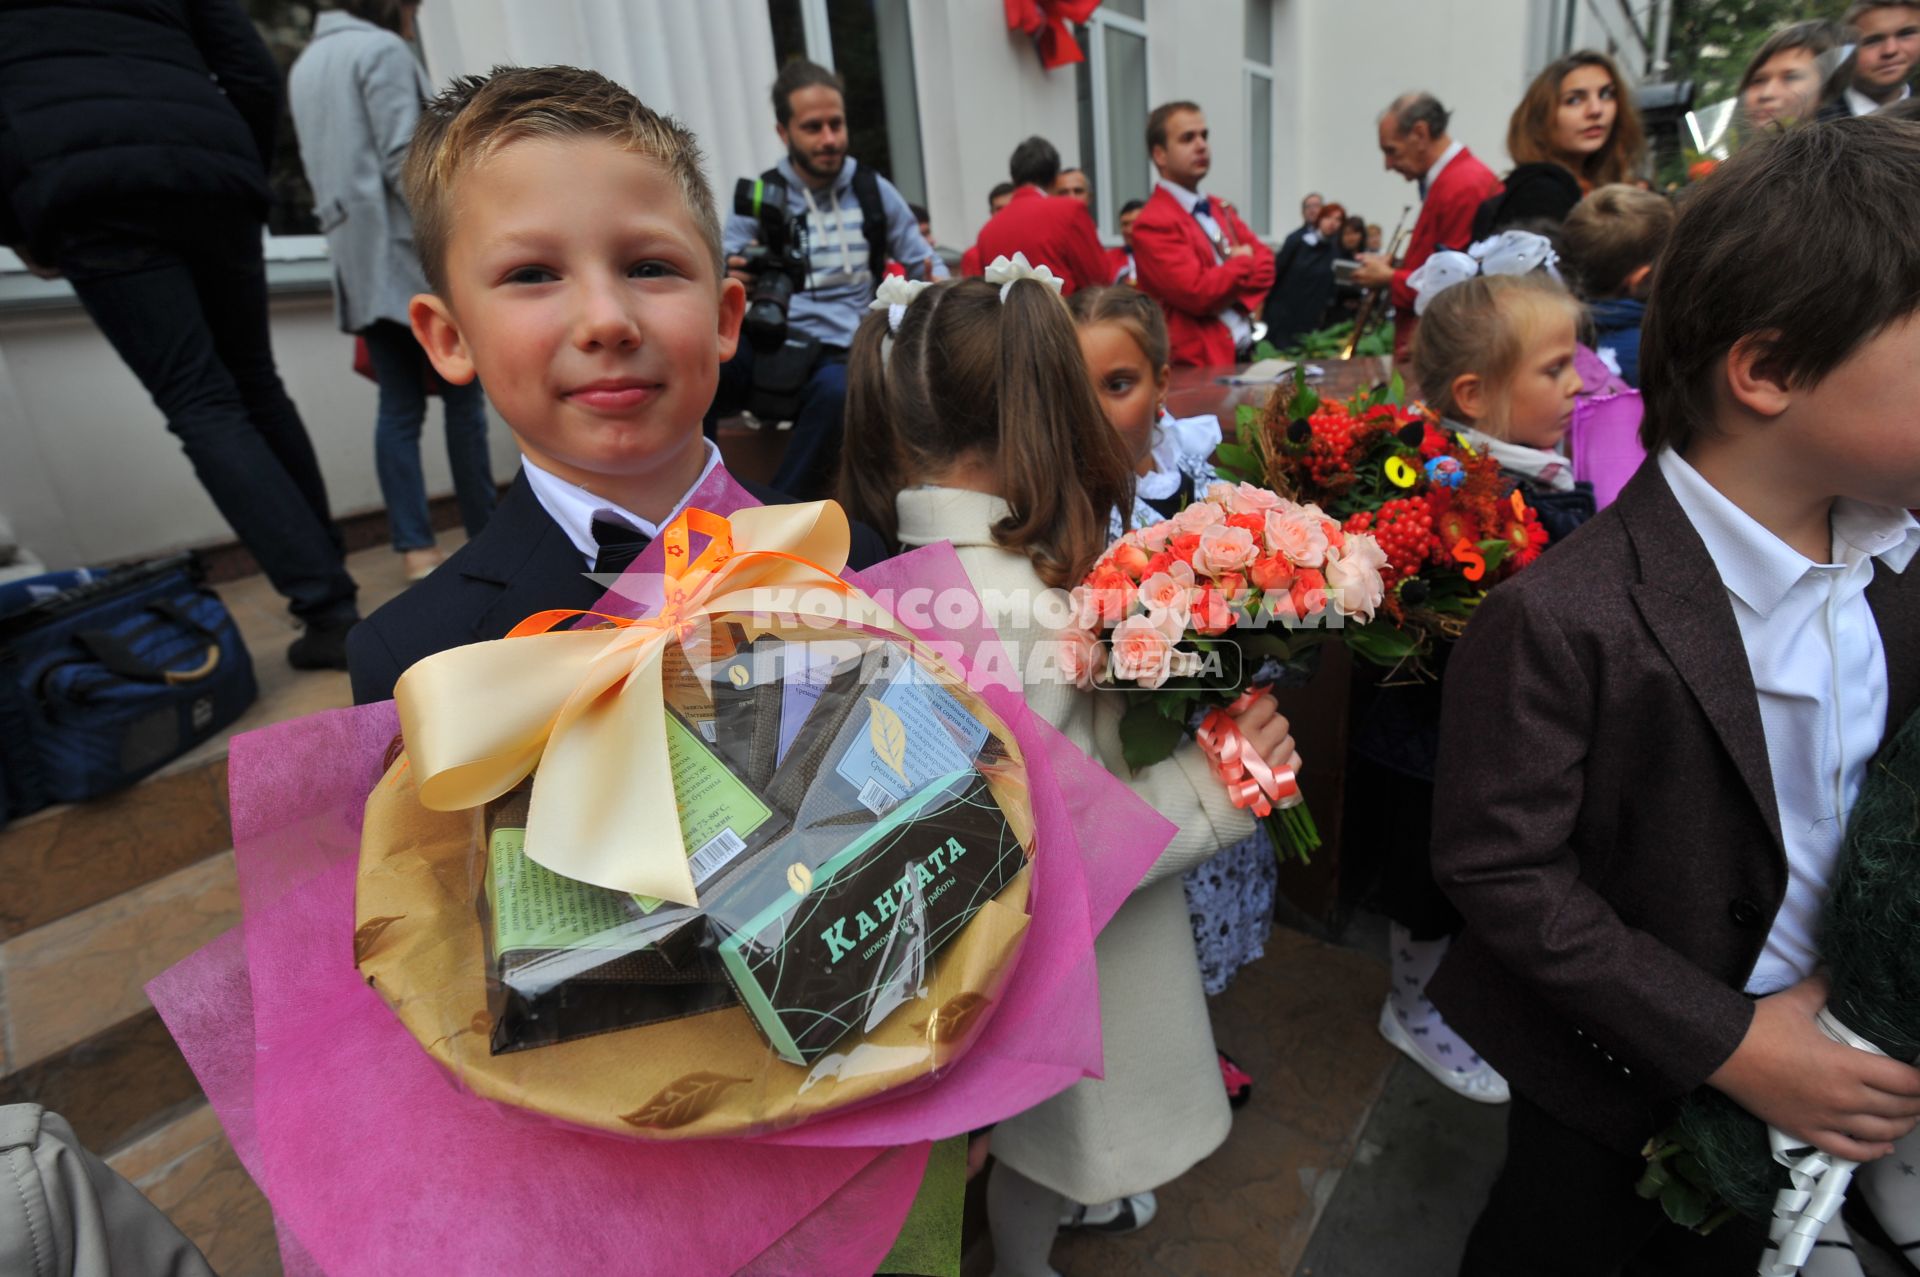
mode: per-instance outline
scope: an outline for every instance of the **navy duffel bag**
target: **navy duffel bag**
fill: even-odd
[[[5,791],[0,809],[13,818],[53,803],[82,801],[128,786],[209,738],[240,716],[257,696],[251,659],[235,623],[217,596],[202,586],[195,559],[185,554],[106,571],[93,571],[79,584],[59,573],[6,588],[0,598],[0,781]],[[66,586],[49,595],[47,585]]]

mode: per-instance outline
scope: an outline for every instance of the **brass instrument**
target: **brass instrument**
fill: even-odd
[[[1391,283],[1368,290],[1356,315],[1354,329],[1341,358],[1354,359],[1359,344],[1371,323],[1377,303],[1390,292]],[[1389,264],[1393,263],[1401,251],[1406,229],[1406,221],[1412,206],[1405,206],[1396,225],[1393,235],[1386,247],[1385,257]]]

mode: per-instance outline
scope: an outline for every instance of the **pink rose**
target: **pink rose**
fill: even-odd
[[[1297,508],[1269,511],[1266,516],[1265,533],[1268,548],[1300,567],[1319,568],[1326,557],[1328,542],[1323,521]]]
[[[1140,584],[1139,598],[1151,616],[1177,609],[1184,615],[1187,607],[1190,582],[1182,583],[1170,571],[1150,574]]]
[[[1121,621],[1113,631],[1111,647],[1111,670],[1116,680],[1132,682],[1151,690],[1161,687],[1170,675],[1173,642],[1146,616],[1133,616]]]
[[[1197,570],[1215,578],[1225,572],[1242,570],[1250,566],[1259,556],[1259,547],[1250,531],[1244,528],[1213,524],[1202,530],[1194,559],[1194,565]]]
[[[1381,569],[1388,563],[1387,557],[1373,536],[1355,533],[1347,536],[1343,549],[1329,554],[1326,569],[1326,583],[1337,611],[1346,616],[1356,616],[1365,621],[1371,621],[1384,597],[1384,586]]]
[[[1076,686],[1084,689],[1092,687],[1104,669],[1104,654],[1094,633],[1083,629],[1061,631],[1061,638],[1055,642],[1055,668]]]
[[[1141,547],[1156,555],[1164,550],[1176,531],[1170,521],[1163,521],[1136,531]]]
[[[1224,523],[1227,514],[1221,507],[1210,502],[1197,502],[1187,506],[1171,519],[1176,534],[1196,534],[1213,525]]]
[[[1242,482],[1230,489],[1226,497],[1226,504],[1231,514],[1250,514],[1263,515],[1284,505],[1284,499],[1274,492],[1249,483]]]

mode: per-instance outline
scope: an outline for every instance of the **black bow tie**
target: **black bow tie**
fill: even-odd
[[[634,561],[650,542],[649,536],[626,525],[610,521],[595,520],[592,525],[592,532],[599,551],[592,570],[597,574],[620,575]]]

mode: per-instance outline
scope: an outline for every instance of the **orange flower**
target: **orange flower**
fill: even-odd
[[[1293,578],[1292,564],[1282,555],[1277,554],[1255,561],[1250,570],[1251,582],[1262,591],[1284,590],[1291,585]]]
[[[1130,579],[1136,582],[1149,573],[1152,557],[1146,551],[1136,544],[1123,543],[1115,547],[1109,556],[1110,563]]]

